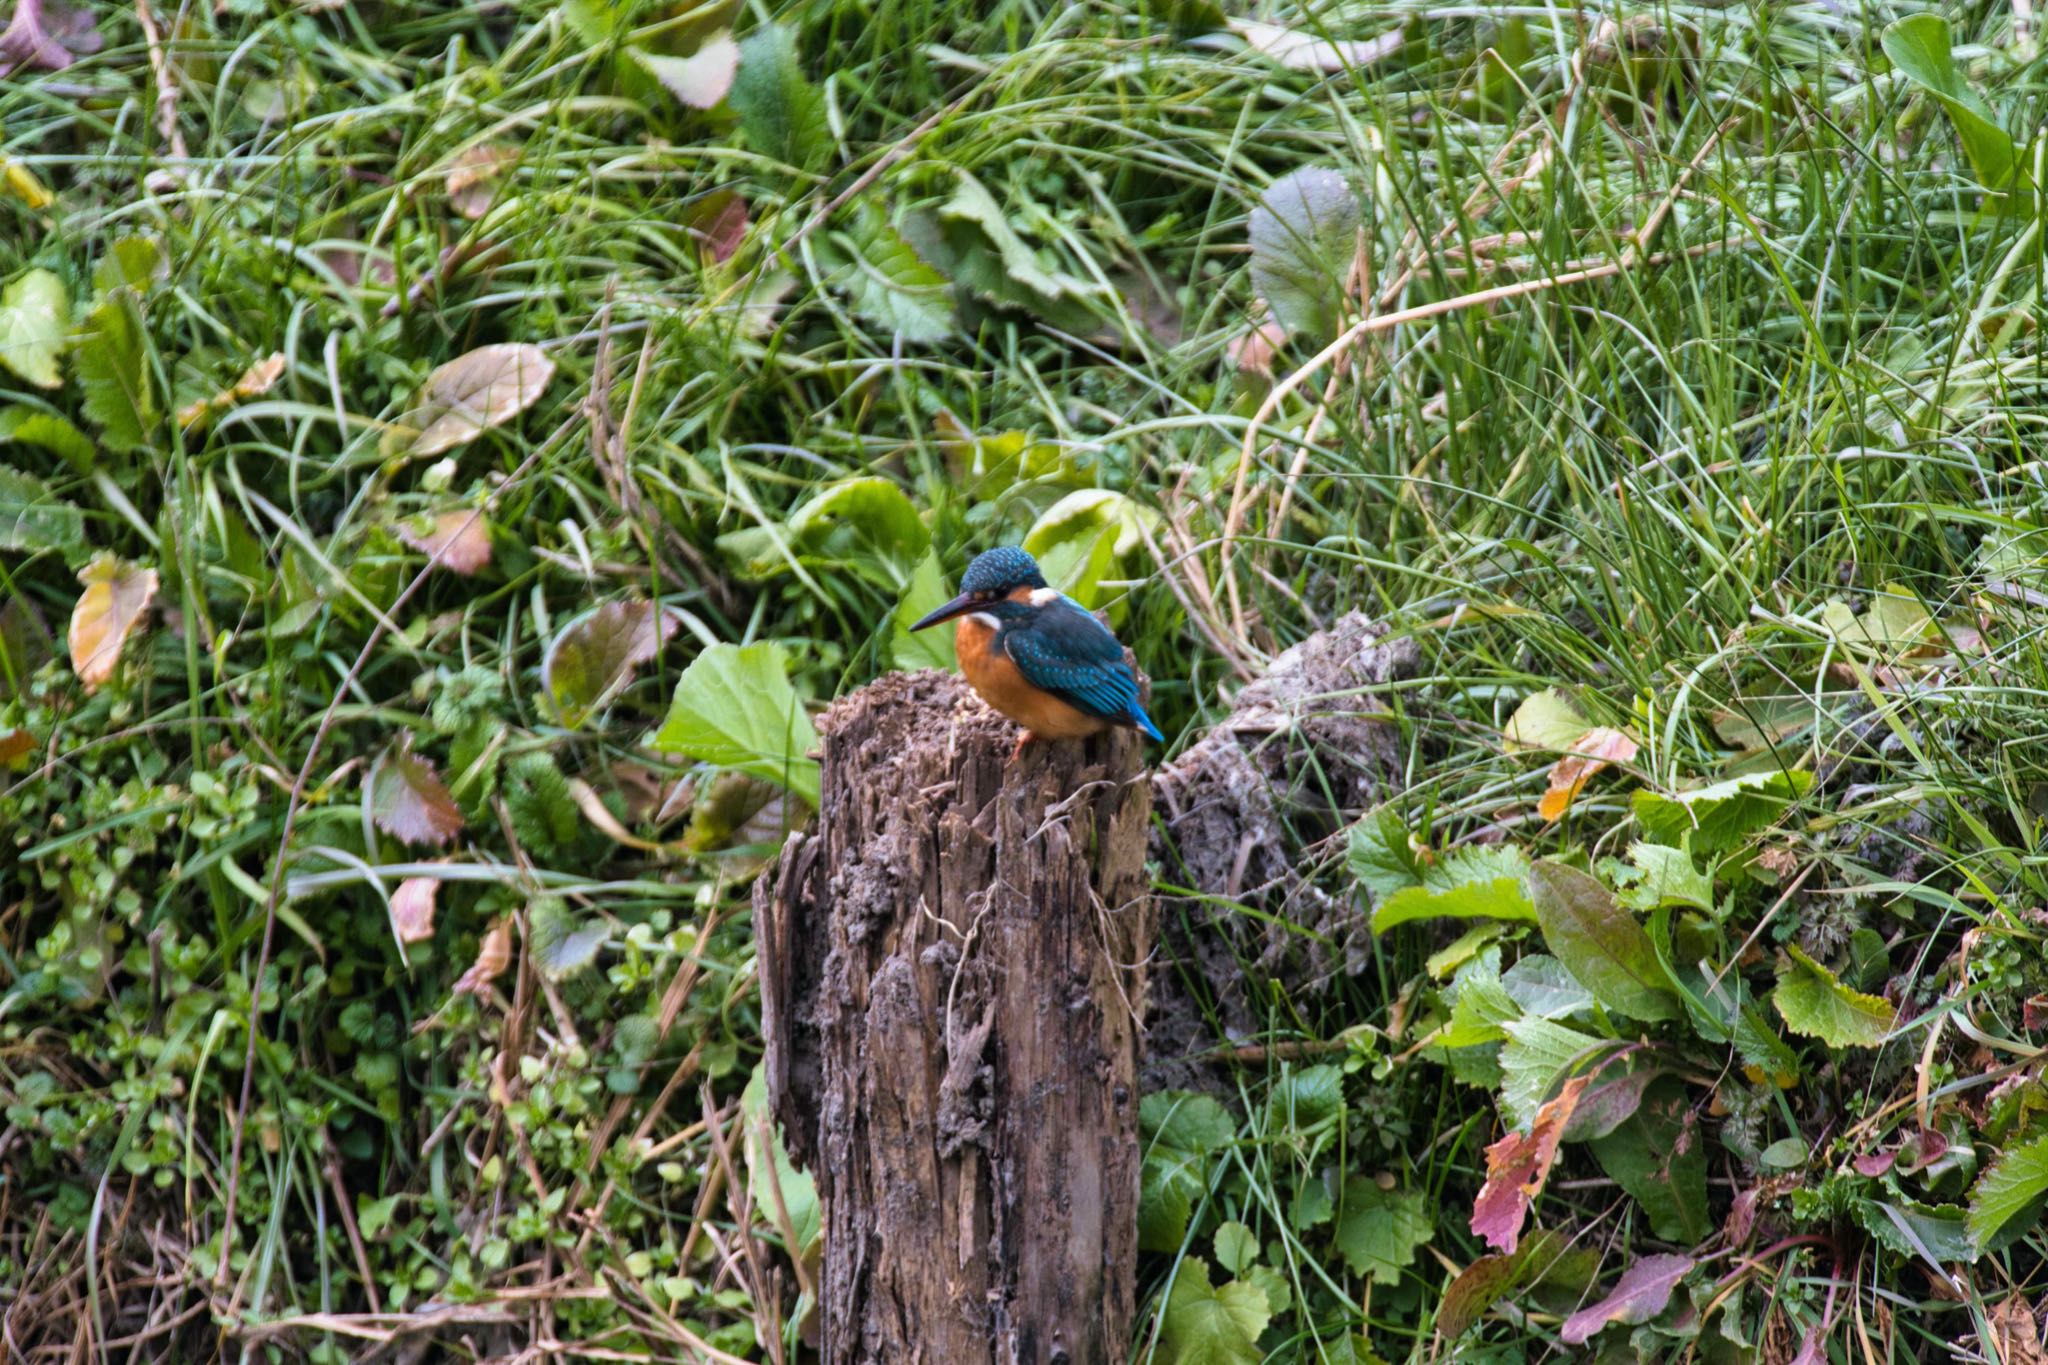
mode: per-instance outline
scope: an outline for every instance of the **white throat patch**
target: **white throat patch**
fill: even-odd
[[[1036,607],[1044,607],[1060,599],[1063,595],[1059,590],[1049,587],[1042,587],[1032,591],[1029,596],[1029,603]]]

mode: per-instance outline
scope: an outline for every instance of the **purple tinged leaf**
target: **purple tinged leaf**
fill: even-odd
[[[1697,1264],[1693,1257],[1667,1254],[1644,1257],[1628,1268],[1607,1298],[1572,1315],[1565,1323],[1559,1336],[1569,1345],[1583,1345],[1606,1326],[1615,1323],[1634,1325],[1649,1321],[1664,1310],[1678,1284]]]

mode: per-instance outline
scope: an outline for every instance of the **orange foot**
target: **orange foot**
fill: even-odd
[[[1033,732],[1027,729],[1022,730],[1008,761],[1013,764],[1020,758],[1026,745],[1030,743],[1037,738]]]

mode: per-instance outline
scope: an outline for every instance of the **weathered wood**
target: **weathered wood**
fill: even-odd
[[[1107,1364],[1124,1359],[1133,1317],[1138,1161],[1135,1070],[1153,925],[1144,862],[1151,797],[1137,737],[1121,731],[1083,742],[1031,745],[1014,765],[1006,762],[1016,732],[948,674],[892,675],[836,704],[823,720],[823,796],[817,830],[793,841],[755,889],[771,1097],[793,1155],[816,1175],[824,1209],[824,1262],[819,1290],[823,1365]]]

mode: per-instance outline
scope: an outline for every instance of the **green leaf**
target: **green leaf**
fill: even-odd
[[[1406,822],[1395,807],[1388,805],[1367,813],[1349,828],[1349,864],[1353,877],[1370,893],[1376,903],[1402,890],[1422,885],[1423,871]]]
[[[1185,1258],[1177,1269],[1162,1315],[1162,1342],[1167,1365],[1257,1365],[1264,1357],[1256,1342],[1272,1317],[1267,1293],[1257,1285],[1235,1280],[1218,1288],[1211,1285],[1208,1264],[1200,1258]]]
[[[1968,1220],[1969,1234],[1978,1251],[1989,1249],[2001,1232],[2017,1220],[2037,1217],[2044,1199],[2048,1199],[2048,1134],[2006,1152],[1980,1177],[1971,1193]]]
[[[1889,583],[1871,598],[1865,611],[1859,616],[1843,598],[1830,599],[1821,612],[1822,626],[1848,649],[1865,658],[1891,659],[1933,640],[1935,620],[1925,606],[1904,587]]]
[[[1937,13],[1922,13],[1898,20],[1885,29],[1880,40],[1885,54],[1905,77],[1929,92],[1942,104],[1957,132],[1966,155],[1981,185],[1995,191],[2007,189],[2021,160],[2013,140],[1998,123],[1991,109],[1967,82],[1953,60],[1949,24]]]
[[[30,552],[49,549],[84,552],[84,516],[77,506],[56,497],[44,482],[30,475],[0,464],[0,550]]]
[[[1349,182],[1335,170],[1311,166],[1298,169],[1270,186],[1249,218],[1252,284],[1281,325],[1320,344],[1335,335],[1341,316],[1346,283],[1356,255],[1361,209]]]
[[[1527,885],[1547,945],[1573,976],[1611,1010],[1643,1021],[1677,1019],[1683,1011],[1646,932],[1597,880],[1566,865],[1546,860],[1532,867]]]
[[[792,30],[780,24],[756,28],[739,45],[739,66],[727,98],[739,117],[741,131],[752,149],[803,171],[817,168],[832,154],[832,138],[822,97],[803,72]]]
[[[0,442],[33,446],[60,456],[79,473],[88,475],[93,472],[96,449],[92,441],[65,417],[18,405],[0,411]]]
[[[69,296],[61,278],[49,269],[35,268],[0,289],[0,364],[26,381],[44,388],[56,388],[62,383],[57,361],[67,342],[71,327]]]
[[[528,911],[531,939],[529,945],[536,967],[549,981],[560,982],[586,969],[593,964],[610,931],[607,922],[597,915],[579,924],[570,914],[565,904],[558,897],[542,897],[533,902]]]
[[[1863,1200],[1856,1201],[1857,1218],[1873,1238],[1900,1256],[1919,1259],[1942,1271],[1947,1264],[1974,1261],[1979,1253],[1971,1238],[1966,1210],[1952,1205],[1929,1205],[1910,1200]]]
[[[950,599],[936,555],[928,551],[912,570],[909,583],[893,612],[890,657],[894,668],[906,671],[928,668],[954,672],[958,666],[952,628],[933,628],[913,633],[910,628],[915,622]]]
[[[1377,1284],[1398,1284],[1402,1268],[1415,1263],[1417,1249],[1431,1240],[1434,1228],[1423,1190],[1402,1187],[1384,1191],[1374,1179],[1358,1175],[1346,1181],[1334,1232],[1335,1246],[1355,1273],[1370,1276]]]
[[[745,1149],[753,1207],[769,1211],[772,1225],[781,1227],[780,1210],[786,1210],[797,1245],[787,1250],[798,1258],[809,1254],[820,1242],[822,1235],[822,1210],[813,1175],[794,1166],[787,1153],[767,1099],[765,1067],[756,1066],[742,1095],[742,1111],[747,1117]],[[776,1191],[770,1188],[770,1180],[779,1190],[779,1205]]]
[[[1144,547],[1146,536],[1158,527],[1161,514],[1114,490],[1090,488],[1068,493],[1043,512],[1023,538],[1022,548],[1036,558],[1048,582],[1092,610],[1098,602],[1100,580],[1111,575],[1118,563],[1136,556]]]
[[[1487,918],[1530,922],[1537,917],[1525,885],[1528,866],[1526,858],[1515,846],[1461,848],[1423,871],[1424,884],[1395,891],[1376,907],[1371,924],[1375,934],[1411,920],[1429,918]]]
[[[1609,1133],[1588,1143],[1598,1163],[1638,1205],[1658,1239],[1694,1246],[1710,1231],[1706,1197],[1705,1137],[1692,1110],[1685,1083],[1671,1076],[1661,1076],[1646,1088],[1639,1108]]]
[[[1673,796],[1638,790],[1632,801],[1634,814],[1652,841],[1675,847],[1686,843],[1696,855],[1726,852],[1777,820],[1789,804],[1805,794],[1813,784],[1813,773],[1802,770],[1778,770],[1747,774]]]
[[[722,552],[737,560],[745,576],[762,580],[789,570],[794,564],[850,569],[893,591],[905,586],[916,564],[929,549],[930,535],[911,500],[894,481],[869,475],[831,483],[803,503],[781,525],[756,527],[720,536],[716,542]]]
[[[1605,1040],[1544,1019],[1524,1018],[1503,1024],[1507,1040],[1501,1052],[1502,1081],[1501,1108],[1513,1126],[1527,1129],[1536,1112],[1562,1075],[1591,1061],[1610,1044]]]
[[[721,643],[701,653],[679,680],[670,712],[649,743],[660,752],[681,754],[716,766],[732,768],[783,785],[815,806],[819,798],[819,764],[807,756],[819,741],[811,720],[788,681],[782,648],[770,642],[742,647]]]
[[[1714,910],[1712,878],[1698,871],[1686,849],[1637,840],[1629,849],[1629,866],[1619,874],[1627,883],[1617,894],[1619,901],[1632,909],[1646,912],[1664,906],[1686,906],[1710,913]]]
[[[1163,1150],[1146,1156],[1141,1161],[1138,1218],[1138,1244],[1141,1250],[1168,1253],[1178,1252],[1186,1235],[1193,1207],[1206,1190],[1206,1159]]]
[[[169,259],[162,243],[148,236],[130,236],[113,241],[93,269],[94,288],[100,294],[105,295],[123,287],[131,289],[139,295],[147,293],[152,285],[168,277]]]
[[[154,391],[149,381],[139,300],[133,289],[123,287],[110,291],[86,316],[74,349],[73,366],[83,394],[82,404],[87,417],[100,429],[100,445],[119,454],[144,449],[159,412]]]
[[[1781,970],[1773,999],[1780,1014],[1794,1032],[1821,1040],[1832,1047],[1875,1047],[1881,1045],[1898,1023],[1893,1005],[1879,997],[1859,993],[1842,984],[1833,974],[1795,945],[1787,945],[1789,960]]]
[[[1074,297],[1084,297],[1098,292],[1092,284],[1045,265],[1038,253],[1014,228],[1002,207],[987,188],[968,171],[959,168],[956,193],[940,210],[941,218],[956,224],[968,224],[978,229],[995,251],[1007,276],[1046,303],[1056,303]]]
[[[1499,950],[1489,949],[1476,957],[1459,970],[1453,982],[1454,993],[1450,1020],[1434,1041],[1440,1046],[1450,1048],[1473,1046],[1506,1038],[1504,1025],[1521,1017],[1523,1010],[1504,988],[1498,969]]]
[[[1593,724],[1576,707],[1566,694],[1554,687],[1530,694],[1517,708],[1502,734],[1510,752],[1519,748],[1569,753]]]
[[[1335,1121],[1343,1112],[1344,1102],[1341,1067],[1323,1064],[1305,1068],[1288,1070],[1269,1090],[1267,1101],[1268,1135],[1311,1130]]]
[[[855,312],[914,345],[936,343],[951,335],[955,328],[951,285],[945,276],[926,262],[880,211],[861,200],[853,211],[851,230],[832,234],[828,240],[842,262],[827,282],[846,291]]]
[[[1140,1104],[1140,1129],[1150,1148],[1205,1155],[1229,1145],[1236,1140],[1237,1126],[1227,1110],[1212,1096],[1183,1091],[1165,1090],[1144,1095]]]
[[[1515,962],[1501,977],[1504,991],[1521,1010],[1532,1016],[1550,1019],[1562,1018],[1590,1009],[1594,997],[1556,958],[1543,954],[1530,954]]]
[[[1257,1262],[1260,1252],[1258,1239],[1251,1229],[1241,1222],[1225,1221],[1214,1234],[1213,1245],[1217,1263],[1234,1276],[1242,1276]]]

